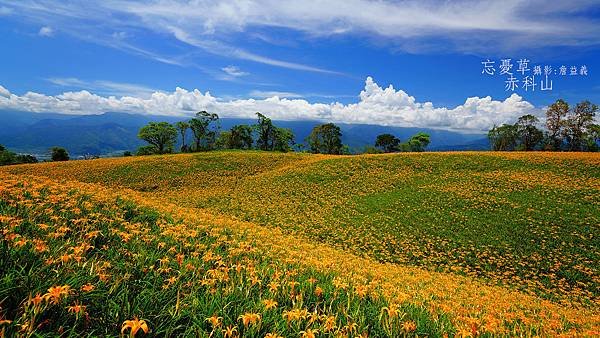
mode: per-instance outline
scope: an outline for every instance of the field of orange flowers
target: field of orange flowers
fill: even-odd
[[[350,336],[453,335],[470,336],[492,334],[549,335],[597,335],[600,327],[599,292],[600,156],[592,154],[467,153],[336,156],[250,152],[219,152],[202,154],[123,158],[5,167],[0,170],[1,249],[7,252],[0,265],[7,273],[0,283],[0,331],[10,335],[14,333],[84,332],[94,335],[142,334],[220,336]]]

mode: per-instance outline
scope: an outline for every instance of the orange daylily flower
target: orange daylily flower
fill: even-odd
[[[140,320],[136,317],[135,316],[133,320],[128,320],[124,321],[121,331],[121,334],[125,334],[123,333],[128,329],[130,329],[130,337],[135,337],[135,336],[139,330],[141,330],[145,333],[148,333],[149,329],[147,324],[145,320]]]

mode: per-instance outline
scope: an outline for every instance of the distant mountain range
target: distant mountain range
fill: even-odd
[[[157,116],[112,112],[96,115],[68,115],[56,113],[40,113],[0,111],[0,143],[15,152],[32,154],[42,157],[48,154],[50,148],[54,146],[64,147],[74,157],[86,154],[104,156],[117,155],[127,150],[134,151],[145,143],[137,138],[139,128],[151,121],[164,121],[173,123],[184,119],[180,117]],[[374,143],[376,136],[383,133],[392,133],[404,141],[419,131],[427,132],[431,137],[431,143],[427,150],[489,150],[489,142],[484,134],[469,134],[433,129],[392,127],[357,124],[338,124],[342,131],[344,143],[354,150],[359,150]],[[296,142],[302,143],[314,126],[321,123],[317,121],[274,121],[275,125],[291,129],[296,137]],[[222,118],[220,122],[222,129],[228,129],[237,124],[253,124],[257,121],[252,119]]]

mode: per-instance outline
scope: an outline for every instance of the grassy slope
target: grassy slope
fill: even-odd
[[[557,299],[578,298],[586,302],[598,302],[598,239],[595,235],[599,225],[598,199],[599,157],[595,155],[497,154],[474,153],[458,154],[406,154],[395,156],[328,157],[296,154],[251,153],[221,153],[107,160],[6,168],[10,172],[69,178],[140,191],[146,196],[226,214],[257,223],[280,228],[289,233],[301,233],[313,239],[383,261],[397,262],[459,272],[517,286]]]

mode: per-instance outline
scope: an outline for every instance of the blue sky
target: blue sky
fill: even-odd
[[[386,1],[372,2],[363,0],[297,1],[186,1],[164,0],[137,2],[115,0],[95,1],[0,1],[0,108],[41,112],[88,113],[117,110],[154,114],[189,114],[205,108],[227,116],[249,116],[258,109],[279,119],[317,119],[341,122],[430,127],[463,130],[484,130],[492,123],[509,122],[525,112],[543,116],[543,107],[559,98],[574,102],[587,99],[600,104],[600,3],[582,0],[555,4],[544,1]],[[496,69],[505,58],[510,58],[519,87],[512,91],[505,91],[506,75],[482,75],[482,60],[494,60]],[[537,75],[535,91],[523,91],[521,80],[531,74],[535,65],[554,67],[549,77],[553,82],[552,91],[540,91],[539,81],[544,77]],[[516,72],[518,59],[528,59],[530,71],[523,75]],[[577,76],[560,76],[560,66],[577,66]],[[587,67],[587,75],[581,75],[580,66]]]

